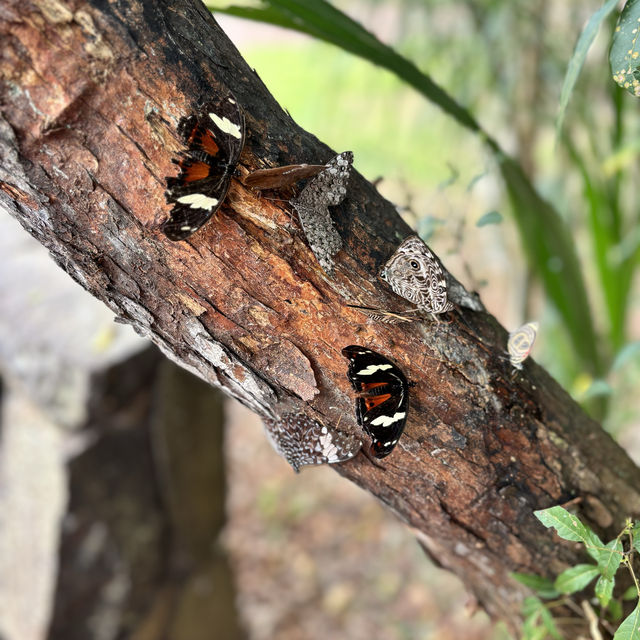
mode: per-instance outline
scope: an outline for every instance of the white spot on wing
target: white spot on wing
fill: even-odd
[[[209,113],[209,115],[212,120],[220,130],[240,140],[242,136],[240,125],[235,124],[225,117],[221,118],[214,113]]]
[[[337,447],[333,443],[332,436],[327,433],[320,436],[320,442],[322,449],[322,453],[329,461],[333,461],[337,459]]]
[[[392,417],[383,415],[379,416],[371,422],[371,425],[376,426],[382,426],[386,427],[390,426],[394,423],[401,420],[406,417],[406,412],[398,412]]]
[[[393,365],[389,364],[382,364],[380,365],[369,365],[365,368],[355,373],[358,375],[372,375],[379,371],[384,371],[393,368]]]
[[[218,199],[209,197],[202,194],[195,193],[183,196],[177,199],[178,203],[189,205],[193,209],[201,209],[210,210],[219,203]]]

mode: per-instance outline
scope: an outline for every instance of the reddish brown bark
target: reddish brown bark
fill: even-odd
[[[324,163],[333,153],[300,127],[279,107],[200,3],[180,2],[8,2],[0,10],[0,105],[0,201],[78,282],[180,364],[265,415],[283,400],[326,423],[354,424],[353,399],[340,350],[348,344],[364,344],[394,359],[413,383],[407,432],[392,455],[377,467],[362,455],[336,469],[378,497],[413,528],[433,558],[460,575],[491,615],[517,626],[522,589],[508,575],[514,570],[552,575],[577,558],[575,547],[558,544],[536,521],[531,511],[577,498],[581,516],[606,535],[640,510],[640,473],[627,456],[541,368],[530,362],[515,378],[503,356],[507,335],[490,315],[465,309],[450,322],[392,326],[375,324],[349,303],[399,310],[409,308],[376,278],[377,269],[410,230],[368,182],[354,175],[346,202],[334,213],[344,244],[333,279],[324,275],[289,215],[287,204],[261,198],[234,179],[226,204],[209,224],[185,243],[168,242],[157,226],[167,217],[163,178],[174,173],[175,123],[203,97],[220,90],[231,90],[245,110],[248,136],[239,171],[297,162]]]

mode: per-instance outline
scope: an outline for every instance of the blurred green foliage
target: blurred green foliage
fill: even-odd
[[[522,298],[521,321],[530,320],[532,297],[539,282],[550,303],[542,321],[541,341],[547,344],[545,364],[573,394],[602,418],[608,404],[614,408],[609,425],[617,428],[634,416],[628,402],[623,412],[618,402],[640,379],[639,351],[631,351],[624,366],[613,371],[612,363],[630,341],[634,296],[634,278],[640,252],[640,209],[636,203],[640,133],[635,99],[613,84],[605,52],[616,35],[616,3],[610,0],[603,4],[574,1],[557,5],[545,0],[517,3],[506,0],[415,0],[339,2],[340,9],[322,0],[273,0],[240,4],[222,0],[211,7],[226,13],[276,24],[311,35],[316,40],[286,39],[243,47],[243,53],[281,103],[304,126],[338,150],[354,149],[357,168],[371,180],[383,175],[406,191],[406,207],[432,221],[456,217],[437,209],[445,189],[459,219],[469,218],[466,233],[489,234],[496,224],[507,234],[517,232],[530,273]],[[504,189],[493,202],[474,205],[474,191],[500,175]],[[474,226],[489,211],[503,215],[503,222],[493,214],[484,228]],[[361,21],[383,34],[384,43],[360,25]],[[450,219],[452,236],[459,227]],[[443,233],[433,224],[428,231]],[[426,225],[410,220],[418,229]]]

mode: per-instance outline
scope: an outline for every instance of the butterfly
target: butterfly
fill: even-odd
[[[332,273],[334,265],[333,257],[340,249],[342,245],[341,239],[334,226],[327,206],[335,206],[342,202],[347,192],[346,186],[349,178],[353,160],[353,152],[347,151],[336,156],[330,160],[320,173],[310,180],[298,196],[290,201],[297,212],[304,233],[311,249],[323,269],[328,273]]]
[[[511,365],[516,369],[521,370],[523,361],[529,356],[536,338],[539,326],[538,322],[530,322],[525,324],[509,334],[508,342],[507,346]]]
[[[367,348],[355,345],[342,348],[342,354],[349,359],[348,377],[356,393],[356,415],[358,423],[372,439],[370,453],[379,459],[389,455],[397,443],[404,430],[407,418],[408,404],[408,382],[401,370],[384,356]]]
[[[210,100],[196,113],[180,120],[178,130],[187,148],[174,162],[180,169],[178,176],[167,177],[166,201],[173,205],[169,219],[163,224],[163,231],[170,240],[184,240],[206,223],[221,205],[226,196],[245,142],[245,124],[244,115],[233,95],[228,95]]]
[[[263,419],[265,430],[270,441],[275,450],[286,459],[297,474],[301,467],[309,465],[331,464],[345,461],[355,456],[361,448],[361,440],[355,435],[336,429],[331,429],[301,413],[286,413],[280,419],[267,418]]]
[[[404,240],[380,271],[380,277],[386,281],[395,293],[415,304],[420,309],[428,313],[437,314],[449,311],[455,307],[448,299],[448,292],[445,274],[441,263],[429,248],[419,237],[414,235]]]
[[[287,165],[266,169],[257,170],[247,175],[243,182],[246,186],[260,190],[275,189],[279,189],[290,186],[301,180],[315,176],[326,168],[326,165],[295,164],[293,165]]]

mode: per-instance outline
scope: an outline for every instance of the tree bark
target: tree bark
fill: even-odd
[[[393,209],[360,175],[353,175],[346,200],[334,214],[343,243],[334,277],[325,276],[290,217],[288,204],[261,198],[234,179],[225,204],[203,229],[184,242],[171,243],[158,228],[170,210],[164,199],[165,177],[176,173],[171,161],[180,147],[175,132],[177,121],[207,96],[231,89],[245,112],[248,133],[239,172],[294,162],[325,163],[334,153],[296,123],[279,107],[200,2],[108,2],[8,1],[0,9],[0,204],[49,250],[54,260],[82,285],[174,361],[264,415],[275,414],[281,401],[328,424],[355,424],[354,401],[340,349],[349,344],[364,344],[392,358],[413,383],[407,429],[394,453],[377,466],[361,455],[335,469],[375,495],[415,530],[423,546],[443,566],[457,572],[490,614],[516,628],[523,589],[508,576],[512,570],[553,575],[580,556],[576,545],[560,543],[538,524],[531,511],[577,498],[578,514],[604,535],[616,533],[626,517],[640,515],[640,472],[619,446],[533,361],[516,377],[504,357],[506,333],[490,314],[461,308],[449,323],[375,324],[349,303],[398,310],[410,308],[375,277],[379,267],[409,230]]]

